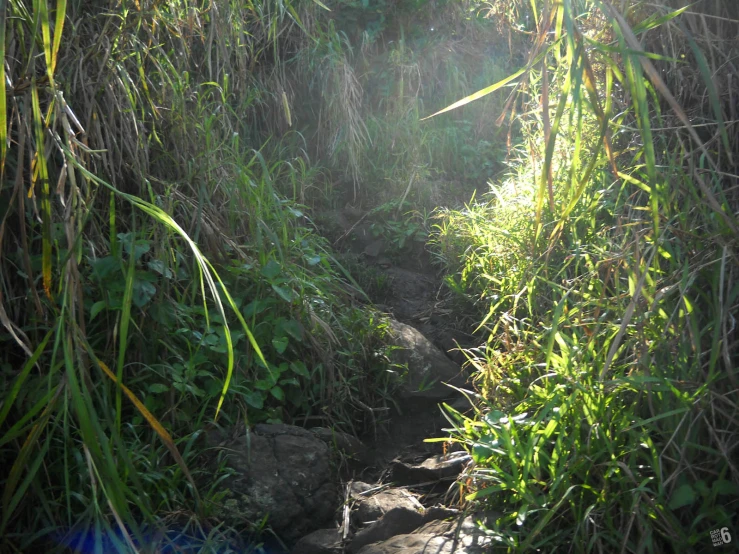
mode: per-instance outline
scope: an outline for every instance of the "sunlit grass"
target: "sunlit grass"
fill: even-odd
[[[577,4],[581,19],[575,20],[575,3],[565,2],[538,16],[540,41],[529,56],[533,59],[561,36],[563,44],[526,68],[530,79],[520,86],[540,100],[547,85],[551,112],[541,118],[542,106],[529,102],[533,124],[523,125],[523,155],[514,174],[493,189],[490,200],[441,213],[435,240],[437,250],[454,271],[448,277],[452,289],[468,297],[478,306],[486,343],[467,353],[482,400],[471,418],[448,408],[453,438],[470,450],[477,465],[460,484],[467,499],[485,502],[498,515],[483,522],[500,546],[511,551],[545,550],[648,552],[709,548],[711,530],[732,524],[739,478],[733,458],[737,434],[736,343],[729,332],[736,318],[735,249],[735,199],[722,176],[737,175],[722,129],[727,97],[718,98],[713,82],[705,82],[706,49],[717,48],[706,36],[701,47],[687,31],[683,10],[657,10],[633,28],[609,5]],[[655,39],[646,43],[657,55],[646,58],[632,36],[656,28],[670,41],[679,40],[696,55],[694,90],[707,90],[717,133],[710,152],[684,116],[705,108],[699,95],[689,93],[667,73],[664,82],[651,64],[675,62]],[[706,8],[706,13],[723,19],[727,13]],[[681,91],[680,104],[669,86]],[[594,40],[583,41],[586,30]]]

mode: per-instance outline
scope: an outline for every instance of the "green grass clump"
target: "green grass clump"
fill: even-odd
[[[717,37],[737,34],[734,10],[722,5],[701,6],[698,13],[666,7],[647,12],[638,3],[626,3],[625,16],[604,3],[564,2],[538,14],[537,42],[519,87],[530,95],[528,123],[523,124],[524,153],[508,179],[494,187],[489,199],[441,213],[435,235],[436,251],[451,267],[448,284],[479,309],[484,345],[468,353],[479,395],[475,414],[468,418],[448,407],[452,436],[471,452],[476,465],[460,484],[468,499],[484,503],[492,515],[481,523],[501,550],[636,552],[692,551],[710,549],[712,531],[736,522],[739,479],[736,463],[739,409],[735,322],[737,318],[737,203],[729,175],[736,175],[736,136],[723,131],[729,109],[728,80],[705,81],[706,74],[717,75],[707,52],[722,49],[727,56],[737,51]],[[722,22],[711,34],[696,38],[688,29],[705,15]],[[693,121],[708,121],[715,133],[709,144],[694,128]],[[658,70],[679,67],[680,74]],[[664,44],[680,45],[667,53]]]

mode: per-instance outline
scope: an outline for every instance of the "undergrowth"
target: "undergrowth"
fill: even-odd
[[[245,522],[245,529],[227,529],[213,517],[221,476],[204,471],[202,437],[207,421],[227,425],[282,422],[330,426],[360,435],[374,422],[366,406],[384,406],[394,385],[385,355],[386,323],[374,311],[355,302],[362,295],[308,220],[304,201],[322,189],[323,170],[307,157],[304,137],[291,129],[283,62],[308,40],[304,22],[318,5],[297,7],[289,3],[189,2],[58,2],[18,0],[0,4],[0,35],[3,89],[0,94],[2,174],[0,189],[0,452],[2,504],[0,551],[174,551],[186,541],[204,551],[249,550],[238,533],[265,531],[270,522]]]
[[[466,353],[475,377],[474,414],[467,417],[447,406],[452,438],[469,449],[475,464],[459,483],[467,499],[484,504],[491,515],[479,522],[498,549],[509,551],[683,552],[712,549],[712,530],[736,536],[738,477],[736,461],[738,405],[737,344],[737,139],[730,89],[738,74],[721,60],[735,57],[737,48],[724,39],[737,35],[737,10],[724,3],[703,2],[684,8],[627,2],[623,13],[608,2],[565,2],[553,4],[538,3],[529,61],[516,84],[527,112],[519,158],[508,176],[493,185],[491,193],[459,210],[442,210],[434,234],[435,250],[449,265],[448,286],[477,307],[484,343]]]

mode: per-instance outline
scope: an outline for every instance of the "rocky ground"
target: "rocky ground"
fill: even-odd
[[[450,326],[450,312],[439,295],[440,280],[423,256],[387,256],[385,245],[378,243],[358,214],[334,213],[351,249],[362,255],[363,263],[386,276],[380,307],[391,316],[391,329],[397,346],[395,362],[408,364],[408,380],[399,393],[396,411],[377,436],[362,440],[324,428],[306,429],[289,425],[257,425],[248,433],[208,432],[208,444],[226,452],[227,463],[234,471],[234,477],[223,483],[224,499],[218,518],[235,525],[269,515],[268,523],[283,544],[271,547],[270,552],[298,554],[471,554],[484,552],[489,539],[476,529],[474,514],[467,513],[460,501],[458,479],[470,467],[471,459],[464,451],[454,451],[440,443],[423,442],[425,438],[445,436],[442,429],[448,425],[438,404],[445,401],[464,412],[470,404],[455,388],[467,387],[467,378],[459,363],[465,358],[450,350],[472,338]],[[336,453],[340,456],[343,478],[337,475]]]

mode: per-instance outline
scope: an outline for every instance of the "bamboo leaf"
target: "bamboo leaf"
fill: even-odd
[[[36,348],[31,357],[25,364],[23,368],[16,378],[9,392],[3,400],[2,406],[0,409],[0,428],[1,428],[15,400],[31,370],[44,352],[47,344],[54,331],[52,328],[45,336]]]
[[[51,53],[51,67],[50,71],[52,75],[55,74],[55,69],[56,67],[58,54],[62,38],[67,5],[67,0],[57,0],[53,43]]]
[[[641,64],[653,85],[662,95],[688,131],[695,142],[699,147],[713,168],[718,171],[718,166],[705,145],[695,130],[687,115],[674,97],[654,66],[646,57],[639,57]],[[739,234],[735,217],[723,210],[716,197],[698,172],[693,174],[710,207],[720,215],[734,234]],[[603,0],[604,4],[612,17],[616,20],[628,45],[636,51],[644,52],[625,19],[613,7],[608,0]]]
[[[41,204],[42,226],[42,276],[44,289],[48,298],[52,300],[51,290],[52,282],[52,270],[51,213],[50,195],[48,173],[44,148],[43,116],[41,109],[35,80],[33,80],[31,89],[32,93],[32,102],[36,144],[35,159],[36,173],[41,182],[42,188]],[[30,189],[33,190],[33,181]]]
[[[16,459],[11,468],[6,481],[2,499],[3,511],[2,521],[0,523],[0,535],[4,532],[7,524],[12,514],[14,507],[10,501],[14,500],[16,505],[18,500],[13,497],[21,475],[26,468],[27,461],[42,432],[43,432],[56,405],[57,401],[65,387],[66,381],[62,380],[58,385],[54,395],[40,416],[38,421],[34,426],[29,434],[20,450]],[[26,488],[30,485],[30,479],[24,484]],[[22,488],[18,490],[22,495],[24,492]],[[35,465],[35,470],[38,470],[38,465]],[[36,457],[43,459],[43,456]],[[33,471],[34,467],[29,468]]]
[[[52,56],[52,45],[48,9],[46,0],[34,0],[34,7],[40,22],[41,28],[42,39],[47,70],[47,74],[49,78],[49,82],[53,85]]]
[[[421,119],[422,122],[436,116],[458,108],[492,93],[526,73],[534,66],[542,61],[548,53],[559,41],[555,41],[554,43],[541,52],[528,64],[523,68],[519,70],[500,81],[460,100],[431,115]]]
[[[129,261],[126,276],[118,339],[118,354],[116,368],[116,372],[117,382],[122,382],[123,378],[123,369],[128,341],[128,333],[131,316],[131,309],[133,294],[133,288],[136,257],[135,253],[136,249],[135,217],[135,213],[133,214],[133,230],[130,234],[130,238]],[[116,428],[120,433],[121,423],[121,391],[119,387],[116,392]]]

